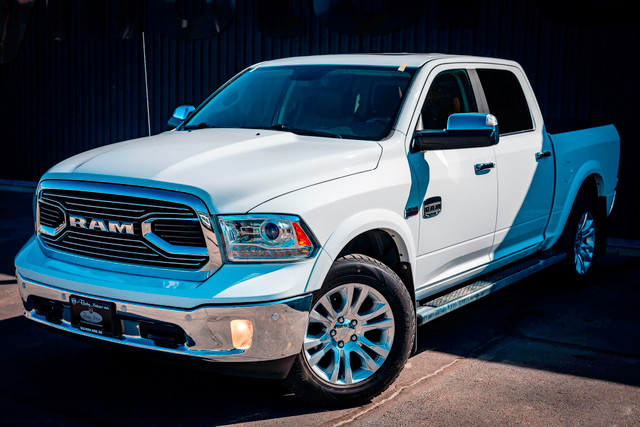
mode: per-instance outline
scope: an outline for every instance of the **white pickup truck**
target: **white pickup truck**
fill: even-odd
[[[49,170],[38,184],[35,207],[36,233],[14,260],[26,318],[59,331],[184,360],[204,360],[226,372],[282,378],[301,397],[320,404],[355,404],[369,400],[394,382],[414,347],[417,326],[555,263],[564,263],[567,281],[588,276],[605,243],[606,219],[614,204],[619,158],[619,137],[613,125],[549,136],[534,94],[522,68],[515,62],[490,58],[433,54],[368,54],[300,57],[263,62],[240,72],[198,107],[180,106],[170,121],[177,128],[154,136],[104,146],[69,158]]]

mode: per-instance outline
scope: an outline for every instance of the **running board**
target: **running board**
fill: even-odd
[[[416,312],[418,325],[422,325],[447,313],[479,299],[555,264],[565,259],[567,255],[563,252],[554,251],[544,253],[505,267],[455,290],[443,295],[427,300],[421,301]]]

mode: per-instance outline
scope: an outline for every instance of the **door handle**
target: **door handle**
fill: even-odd
[[[475,171],[476,173],[484,171],[486,171],[495,167],[495,164],[492,162],[489,162],[485,163],[479,163],[475,164]]]
[[[550,157],[551,156],[551,152],[549,151],[543,151],[541,152],[537,152],[535,156],[536,156],[536,160],[539,160],[546,157]]]

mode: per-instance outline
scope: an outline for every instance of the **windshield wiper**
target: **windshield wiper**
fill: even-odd
[[[209,124],[205,122],[201,122],[200,124],[194,125],[183,126],[181,129],[186,131],[191,130],[204,129],[209,128],[213,128],[216,126],[209,125]]]
[[[301,135],[306,135],[319,136],[337,138],[343,139],[341,135],[336,133],[327,132],[315,130],[296,128],[289,125],[280,123],[272,126],[266,129],[275,130],[280,130],[289,132]]]

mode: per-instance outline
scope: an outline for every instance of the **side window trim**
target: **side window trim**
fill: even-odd
[[[474,67],[466,69],[468,75],[471,82],[472,89],[474,94],[479,114],[480,113],[488,114],[489,112],[488,104],[478,75]]]

